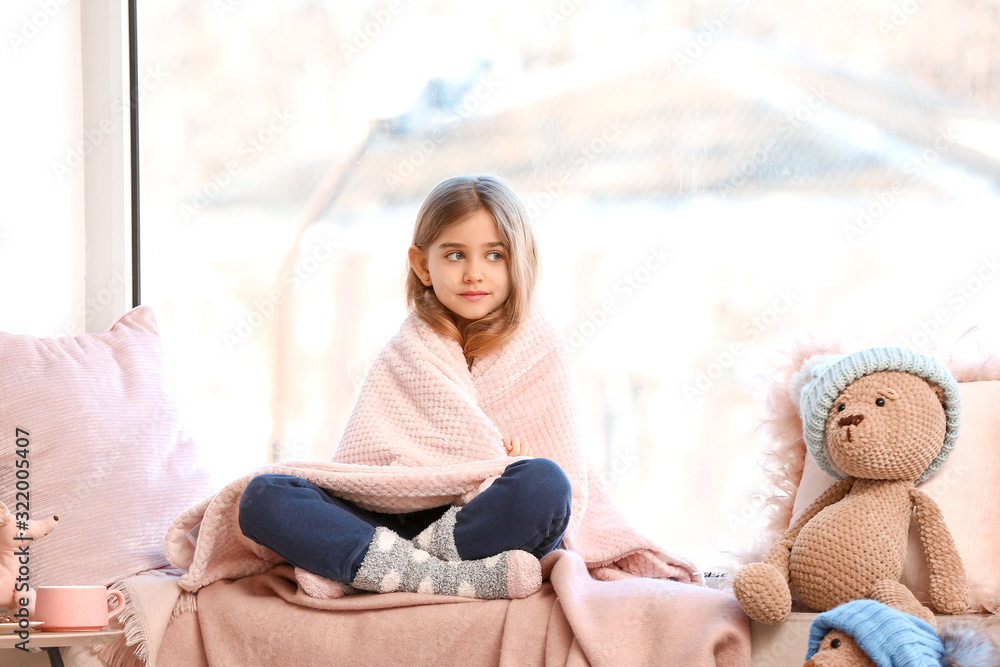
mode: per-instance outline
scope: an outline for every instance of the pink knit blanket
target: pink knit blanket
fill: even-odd
[[[275,464],[257,471],[298,475],[364,508],[397,514],[468,501],[485,488],[515,459],[507,457],[501,434],[515,435],[530,443],[534,455],[557,461],[572,483],[572,517],[564,541],[565,547],[581,555],[593,577],[604,580],[640,576],[701,584],[701,575],[691,563],[671,554],[632,529],[608,495],[586,460],[571,366],[552,325],[535,312],[500,350],[476,358],[470,371],[459,345],[435,332],[416,317],[409,317],[373,364],[332,462],[292,462]],[[238,502],[252,474],[228,484],[216,495],[182,513],[169,527],[164,549],[171,563],[187,571],[179,585],[192,592],[220,579],[233,579],[266,572],[282,559],[243,536],[238,525]]]

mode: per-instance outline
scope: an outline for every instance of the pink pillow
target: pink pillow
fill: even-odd
[[[194,442],[182,432],[175,407],[166,391],[161,347],[152,310],[144,305],[129,312],[103,333],[48,339],[0,332],[0,499],[15,512],[17,428],[26,433],[31,519],[42,519],[54,514],[60,518],[55,530],[30,548],[30,585],[106,585],[139,572],[168,565],[161,547],[168,525],[177,514],[211,493],[206,469],[197,461]]]
[[[972,591],[972,611],[1000,613],[1000,381],[961,382],[962,410],[959,436],[955,449],[939,471],[919,487],[937,502],[963,560]],[[907,559],[902,580],[922,602],[929,603],[928,573],[916,523],[912,521],[910,529]],[[792,521],[835,480],[821,471],[810,456],[806,456],[802,477],[794,500]]]

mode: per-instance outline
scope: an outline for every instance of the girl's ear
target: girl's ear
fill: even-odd
[[[427,266],[427,260],[426,253],[418,246],[414,245],[409,248],[408,255],[410,266],[422,283],[426,286],[431,286],[431,280],[430,273]]]

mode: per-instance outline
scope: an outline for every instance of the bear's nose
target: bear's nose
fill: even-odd
[[[860,414],[855,415],[850,415],[839,419],[838,424],[839,427],[850,426],[856,426],[861,423],[864,419],[864,415]]]

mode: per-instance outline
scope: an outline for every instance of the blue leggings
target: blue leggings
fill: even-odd
[[[412,539],[444,514],[449,505],[405,514],[385,514],[365,510],[299,477],[275,474],[262,474],[253,478],[243,493],[239,508],[240,528],[248,538],[270,549],[293,565],[341,583],[353,582],[377,527],[387,527],[406,539]],[[572,491],[567,477],[556,463],[543,457],[513,461],[493,484],[462,508],[457,514],[454,534],[457,551],[463,560],[486,558],[508,550],[525,550],[540,558],[557,548],[569,523]]]

